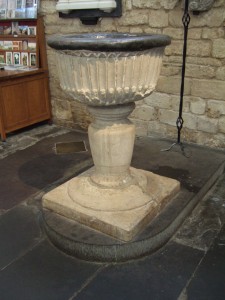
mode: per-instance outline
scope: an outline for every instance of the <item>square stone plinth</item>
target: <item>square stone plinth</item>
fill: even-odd
[[[128,241],[138,234],[164,207],[179,191],[180,187],[180,183],[176,180],[154,174],[143,170],[139,170],[132,168],[132,173],[136,176],[146,176],[146,187],[134,184],[122,189],[113,189],[97,187],[92,184],[89,179],[89,173],[92,171],[87,171],[63,184],[44,195],[42,201],[43,207],[95,229],[121,240]]]

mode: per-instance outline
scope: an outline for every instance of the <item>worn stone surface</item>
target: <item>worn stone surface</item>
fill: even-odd
[[[44,124],[41,126],[35,126],[37,127],[32,126],[25,129],[26,130],[19,131],[15,134],[11,133],[7,138],[6,142],[0,144],[0,159],[2,159],[16,152],[16,151],[23,150],[39,142],[47,136],[50,137],[56,137],[64,134],[69,132],[71,130],[69,130],[65,128],[60,128],[54,125],[48,125]]]
[[[219,125],[218,123],[219,127],[218,125],[219,129],[219,132],[224,133],[225,133],[225,116],[221,117],[219,120]]]
[[[128,34],[122,35],[117,36],[105,37],[102,43],[95,42],[99,39],[96,35],[93,39],[93,43],[97,49],[96,51],[86,50],[73,50],[74,45],[76,49],[76,38],[72,38],[70,43],[66,37],[56,39],[52,37],[50,45],[57,48],[66,47],[63,51],[56,52],[56,58],[61,87],[72,99],[81,103],[94,106],[108,106],[119,105],[140,100],[149,95],[155,88],[159,75],[162,63],[162,58],[165,46],[169,40],[166,36],[159,36],[138,37],[130,39]],[[90,48],[88,35],[82,35],[79,46]],[[109,53],[104,49],[109,48],[110,44],[114,45]],[[129,45],[133,47],[133,51],[128,51]],[[119,38],[127,42],[128,43],[118,42]],[[138,51],[139,47],[146,47],[142,51]],[[148,72],[151,68],[154,72]],[[68,78],[73,78],[73,80],[68,80]],[[72,113],[69,108],[68,113]]]
[[[210,100],[208,101],[207,110],[207,115],[212,118],[217,118],[221,116],[221,115],[225,115],[225,101]]]
[[[169,77],[164,76],[160,76],[159,80],[156,87],[156,90],[159,92],[171,94],[179,94],[180,92],[180,90],[181,78],[177,76]],[[191,88],[191,81],[187,78],[185,82],[185,86],[184,93],[185,95],[190,94]]]
[[[147,136],[148,134],[148,127],[149,121],[146,121],[137,119],[133,119],[131,118],[132,121],[135,125],[135,132],[137,136]]]
[[[152,27],[161,27],[159,28],[167,27],[168,25],[168,13],[163,11],[159,11],[155,10],[157,11],[150,11],[149,14],[149,25]]]
[[[169,136],[173,136],[173,126],[161,122],[157,115],[157,107],[168,110],[173,110],[177,111],[177,105],[175,100],[180,92],[180,83],[182,63],[183,41],[183,26],[182,22],[183,10],[183,2],[178,0],[122,0],[123,11],[122,18],[104,18],[95,26],[85,26],[76,18],[59,18],[55,8],[55,1],[41,1],[41,12],[44,16],[45,25],[45,29],[47,36],[58,33],[103,32],[115,32],[168,34],[172,39],[172,45],[166,49],[166,56],[164,56],[164,65],[161,71],[161,77],[157,87],[159,93],[167,94],[170,98],[170,105],[167,101],[153,104],[151,99],[151,104],[147,104],[156,109],[156,119],[152,120],[151,110],[149,110],[150,116],[145,115],[146,107],[142,109],[139,107],[136,114],[132,115],[132,120],[139,125],[137,129],[140,135],[145,135],[149,126],[154,126],[158,135]],[[192,103],[187,99],[184,103],[184,111],[199,115],[215,118],[222,124],[221,117],[214,112],[210,104],[210,110],[207,109],[207,100],[224,101],[224,79],[225,81],[224,60],[225,56],[224,41],[225,32],[224,27],[225,18],[224,14],[225,4],[224,0],[217,0],[208,11],[203,11],[198,15],[190,14],[191,18],[189,26],[188,37],[187,58],[185,88],[185,95],[193,97],[201,98],[201,104],[196,102],[191,105],[191,110],[189,110],[189,103]],[[74,105],[67,105],[71,101],[62,91],[58,85],[55,61],[52,54],[52,50],[48,49],[48,56],[50,73],[53,115],[53,120],[58,124],[64,125],[76,128],[86,128],[90,122],[90,116],[86,111]],[[193,128],[193,129],[188,128],[184,133],[184,138],[195,143],[205,144],[209,138],[208,132]],[[221,126],[216,129],[214,136],[210,137],[211,145],[220,145],[220,147],[225,148],[224,138]],[[202,5],[209,5],[210,0],[206,2],[200,1]],[[61,105],[61,100],[65,100],[67,104]],[[67,110],[72,108],[72,115]],[[54,77],[54,83],[51,81]],[[173,76],[177,76],[176,80]]]
[[[160,241],[163,236],[162,232],[170,230],[172,225],[170,220],[177,220],[174,216],[181,212],[181,206],[187,208],[196,204],[197,199],[203,195],[211,184],[211,171],[215,175],[214,180],[223,169],[224,153],[218,152],[212,155],[212,150],[199,147],[195,147],[192,145],[186,145],[184,150],[186,154],[190,154],[188,158],[181,154],[181,150],[179,145],[175,146],[168,152],[161,152],[160,150],[168,148],[172,141],[168,141],[155,139],[139,138],[137,141],[134,153],[133,165],[153,171],[155,173],[175,179],[179,179],[181,186],[185,191],[181,191],[173,201],[167,206],[163,214],[156,219],[153,223],[149,223],[148,227],[133,240],[127,244],[109,237],[103,234],[99,234],[95,231],[71,221],[64,227],[65,222],[59,226],[59,236],[53,234],[57,226],[57,220],[63,220],[63,218],[54,217],[55,221],[53,227],[48,223],[53,230],[53,232],[49,231],[49,235],[57,245],[61,245],[61,249],[67,249],[68,253],[78,254],[81,257],[89,259],[100,258],[116,261],[122,260],[126,257],[133,257],[134,251],[136,246],[147,242],[150,247],[154,244]],[[101,205],[106,205],[100,201],[96,204],[90,202],[92,206],[97,208]],[[61,234],[69,241],[69,244],[60,238]],[[138,247],[138,252],[145,248],[146,247]],[[76,246],[81,242],[81,248]],[[146,159],[145,152],[150,159]],[[186,190],[188,190],[189,197],[187,197]],[[150,236],[153,239],[151,244]],[[69,228],[71,224],[73,229]],[[121,207],[124,204],[120,203]]]
[[[215,77],[216,69],[215,67],[210,66],[206,66],[198,65],[188,64],[186,70],[186,75],[187,77],[191,77],[194,72],[196,78],[200,78],[202,79],[206,78],[206,79]]]
[[[154,108],[146,105],[145,107],[143,104],[143,106],[136,108],[136,110],[134,112],[133,117],[138,119],[146,121],[155,120],[156,118],[156,113]]]
[[[6,214],[2,209],[0,218],[1,228],[1,241],[5,241],[1,244],[0,259],[3,263],[0,281],[1,299],[9,299],[56,300],[75,299],[93,300],[96,295],[101,299],[117,300],[122,299],[143,300],[156,299],[160,300],[171,299],[186,299],[178,297],[181,293],[188,295],[188,299],[224,299],[225,292],[224,287],[225,276],[224,271],[224,224],[224,178],[221,178],[221,194],[214,190],[209,201],[204,200],[205,211],[197,208],[200,217],[197,221],[197,212],[190,217],[193,222],[184,223],[184,230],[179,231],[179,239],[173,240],[153,255],[121,264],[97,264],[70,257],[64,254],[47,241],[45,234],[41,234],[38,225],[39,209],[33,207],[35,196],[31,197],[32,205],[21,199],[22,203]],[[173,141],[154,140],[147,138],[137,140],[134,163],[137,166],[156,170],[163,173],[173,174],[179,177],[191,187],[193,177],[188,173],[196,165],[197,177],[193,182],[202,188],[202,178],[213,171],[209,166],[220,165],[216,158],[219,152],[203,147],[195,147],[189,160],[181,154],[179,148],[165,153],[161,153],[159,149],[168,147]],[[22,154],[25,150],[20,151],[18,147],[15,162],[12,166],[14,176],[18,172]],[[46,130],[38,131],[33,136],[30,130],[31,138],[48,137]],[[29,182],[35,182],[37,178],[31,167]],[[18,191],[13,184],[10,190],[14,198],[18,197]],[[9,137],[10,141],[14,141],[13,145],[16,149],[17,141],[14,134]],[[24,155],[26,166],[33,155]],[[86,240],[92,239],[96,242],[92,233],[85,236]],[[6,163],[6,168],[1,167],[2,179],[8,167]],[[43,147],[44,154],[42,159],[48,154],[49,148]],[[199,166],[199,161],[203,161],[207,172]],[[73,231],[73,237],[79,235],[82,231]],[[46,159],[38,164],[46,166]],[[52,164],[52,172],[55,173],[55,164]],[[37,152],[37,143],[33,152]],[[172,169],[172,163],[178,168]],[[149,151],[150,147],[152,151],[150,156]],[[153,158],[152,164],[149,157]],[[184,163],[188,165],[184,169]],[[219,230],[223,225],[223,231]],[[50,181],[45,177],[46,182]],[[5,159],[1,163],[2,167]],[[210,250],[206,251],[210,245]]]
[[[217,79],[221,80],[225,80],[225,66],[223,67],[221,67],[217,69],[216,75]]]
[[[80,128],[87,131],[88,127],[93,119],[93,118],[87,110],[86,104],[85,106],[84,104],[77,102],[73,101],[71,104],[71,110],[73,123],[76,127],[77,129]]]
[[[165,137],[169,135],[171,139],[176,139],[177,134],[176,123],[176,119],[174,119],[172,123],[171,121],[171,124],[166,124],[156,121],[152,121],[148,123],[147,132],[149,136],[153,136],[155,137],[160,135],[161,137]]]
[[[175,243],[170,243],[162,251],[158,251],[155,255],[146,259],[118,265],[112,265],[102,271],[101,274],[92,281],[90,285],[85,288],[79,296],[79,300],[91,300],[93,295],[98,295],[101,299],[106,298],[110,300],[125,299],[135,300],[139,298],[143,300],[156,299],[160,300],[169,299],[177,299],[183,287],[194,272],[195,268],[198,264],[202,257],[201,251],[180,245],[177,248]],[[223,287],[222,281],[220,287]],[[158,276],[158,271],[161,275]]]
[[[211,133],[215,133],[217,132],[218,124],[218,120],[210,118],[208,118],[204,116],[199,116],[197,122],[197,126],[200,131],[208,132]]]
[[[153,175],[145,171],[129,168],[131,162],[135,137],[135,127],[127,118],[135,107],[134,101],[141,100],[150,94],[155,88],[159,75],[165,46],[170,43],[170,38],[166,36],[145,36],[122,34],[102,34],[103,39],[99,39],[98,33],[92,36],[84,34],[73,37],[61,36],[49,38],[48,44],[56,50],[56,57],[61,87],[74,100],[88,105],[88,110],[94,118],[88,129],[90,146],[95,166],[94,170],[83,174],[48,193],[43,198],[43,206],[48,209],[112,236],[127,241],[131,240],[145,226],[148,221],[153,219],[173,196],[179,191],[180,185],[178,181]],[[154,109],[146,105],[138,108],[136,112],[145,122],[153,119]],[[90,38],[93,42],[90,47]],[[148,115],[150,110],[153,116]]]
[[[152,94],[144,99],[144,102],[148,105],[161,108],[169,108],[170,106],[170,95],[162,93],[153,92]]]
[[[160,109],[159,112],[159,118],[161,122],[167,124],[171,125],[175,125],[175,124],[177,117],[177,113],[171,110],[169,111],[164,109]]]
[[[189,8],[190,10],[199,11],[206,11],[210,9],[210,7],[211,9],[213,5],[215,1],[216,0],[190,0],[189,3]]]
[[[183,32],[182,28],[175,28],[171,27],[167,27],[163,29],[163,33],[168,35],[173,39],[177,39],[182,40],[183,36]]]
[[[187,54],[191,56],[207,57],[210,56],[211,52],[211,44],[209,41],[201,40],[203,41],[190,40],[187,50]],[[183,51],[183,42],[182,40],[176,41],[178,40],[173,40],[171,46],[167,47],[165,53],[167,55],[182,55]]]
[[[133,5],[136,7],[143,8],[147,8],[160,9],[158,8],[173,9],[175,7],[178,2],[178,0],[155,0],[151,1],[145,0],[133,0]]]
[[[224,100],[225,88],[224,82],[223,81],[209,80],[194,80],[191,87],[191,94],[194,96],[198,96],[207,99],[213,99]]]
[[[212,56],[218,58],[225,58],[225,41],[222,37],[221,39],[218,39],[214,40],[213,45],[212,52]]]
[[[188,113],[184,112],[183,115],[183,117],[185,125],[186,128],[189,129],[195,130],[197,126],[197,120],[196,116],[190,113]]]
[[[144,15],[143,12],[144,11],[139,10],[135,11],[135,10],[133,11],[129,11],[124,13],[122,18],[118,20],[118,24],[123,26],[136,25],[147,25],[148,23],[148,15],[146,10]]]
[[[171,95],[171,101],[170,99],[171,109],[177,112],[179,111],[180,100],[180,96],[176,95]],[[188,96],[184,96],[183,99],[183,112],[186,113],[184,112],[189,112],[190,110],[190,102],[192,101],[192,97]]]
[[[191,57],[187,56],[187,63],[190,63],[196,65],[211,66],[220,67],[222,64],[223,63],[219,60],[215,58],[207,57],[208,58],[198,57]],[[171,61],[173,61],[178,58],[174,57],[171,57]],[[192,76],[194,75],[193,73]]]
[[[220,179],[215,186],[204,199],[196,208],[191,215],[185,222],[182,227],[179,231],[174,238],[174,240],[181,244],[190,246],[196,249],[207,251],[210,247],[213,239],[218,233],[225,222],[225,191],[223,187],[223,184],[225,177],[224,173]]]
[[[214,39],[212,40],[224,37],[224,29],[222,28],[211,28],[213,29],[207,28],[203,28],[202,31],[202,38],[205,39]]]
[[[89,177],[93,173],[87,172],[77,177],[51,191],[43,196],[43,206],[63,216],[76,220],[81,223],[114,237],[125,241],[129,241],[139,232],[144,229],[146,223],[153,219],[161,210],[165,206],[168,201],[178,193],[180,186],[179,182],[169,178],[163,177],[141,170],[131,169],[131,172],[138,184],[132,184],[122,189],[118,189],[102,188],[89,182]]]
[[[202,98],[196,97],[191,97],[190,100],[190,111],[195,114],[199,114],[201,115],[205,113],[206,107],[206,100],[205,102]]]
[[[161,75],[164,76],[168,76],[166,77],[171,76],[180,75],[181,73],[181,66],[179,64],[169,65],[165,63],[161,71]]]
[[[222,27],[223,25],[224,18],[223,9],[219,8],[214,8],[204,13],[204,17],[202,18],[200,17],[192,18],[192,22],[190,23],[190,27],[204,27],[206,26],[211,28],[218,27]]]
[[[1,169],[1,176],[0,187],[1,191],[0,204],[0,209],[7,210],[12,208],[25,199],[27,199],[33,194],[37,194],[41,192],[41,189],[47,188],[56,182],[62,182],[63,178],[69,178],[76,173],[85,169],[85,163],[87,167],[93,166],[93,162],[90,156],[90,152],[74,153],[63,155],[58,155],[55,150],[55,143],[60,142],[67,142],[86,141],[86,134],[79,133],[73,133],[73,131],[54,126],[51,131],[51,126],[48,125],[49,129],[45,128],[24,133],[24,137],[28,136],[31,137],[30,142],[25,144],[21,147],[21,139],[22,132],[17,136],[21,138],[16,139],[16,135],[7,138],[6,146],[2,150]]]

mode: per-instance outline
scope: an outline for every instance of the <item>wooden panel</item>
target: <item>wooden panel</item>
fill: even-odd
[[[0,133],[3,140],[6,138],[6,133],[34,124],[34,123],[46,120],[50,120],[51,116],[49,96],[49,92],[47,58],[46,53],[44,29],[43,18],[39,18],[33,22],[37,27],[37,36],[27,36],[26,40],[36,41],[37,66],[38,68],[23,72],[22,70],[4,70],[0,72]],[[26,38],[22,36],[16,37],[12,35],[8,36],[4,35],[0,35],[0,40],[21,41]],[[2,23],[0,19],[0,24]]]
[[[9,86],[4,86],[1,88],[2,98],[2,110],[3,120],[4,126],[6,131],[11,130],[13,130],[18,127],[22,126],[22,125],[27,123],[28,119],[28,110],[26,98],[26,94],[25,87],[23,83],[19,83],[21,84],[16,84]]]
[[[2,101],[2,93],[0,88],[0,132],[2,140],[5,141],[6,137],[5,128],[4,130],[3,116]]]
[[[26,83],[26,87],[27,99],[29,114],[29,120],[32,122],[40,120],[49,116],[49,104],[48,93],[47,78],[42,78],[40,79],[32,80]]]
[[[43,68],[48,69],[47,56],[46,46],[45,39],[45,31],[44,27],[43,16],[40,16],[37,21],[37,43],[39,46],[39,53],[40,51],[39,60],[39,65]]]

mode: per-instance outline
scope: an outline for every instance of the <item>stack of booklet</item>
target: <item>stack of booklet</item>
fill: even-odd
[[[23,65],[19,65],[7,64],[0,63],[0,70],[4,70],[11,71],[9,70],[13,71],[18,70],[25,71],[29,71],[39,69],[35,67],[28,67]]]

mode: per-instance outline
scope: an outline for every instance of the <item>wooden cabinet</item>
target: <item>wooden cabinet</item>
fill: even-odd
[[[31,39],[36,42],[35,62],[35,66],[31,67],[31,60],[29,63],[29,69],[25,70],[18,69],[16,70],[0,70],[0,132],[2,140],[6,140],[6,134],[8,133],[44,120],[50,120],[51,116],[50,106],[49,85],[47,62],[45,44],[44,31],[42,19],[38,18],[36,23],[37,37],[32,36]],[[28,58],[31,52],[30,50],[25,51],[21,50],[20,56],[24,53],[28,53]],[[0,35],[0,40],[4,40],[4,36]],[[19,41],[19,37],[15,37],[16,41]],[[10,39],[7,35],[7,40]],[[8,51],[5,51],[5,56]],[[14,51],[11,52],[14,56]],[[14,42],[13,36],[11,38]],[[24,38],[22,35],[22,41]]]
[[[48,84],[48,74],[46,71],[39,69],[39,70],[22,74],[18,77],[13,78],[13,74],[10,74],[7,80],[0,81],[0,107],[1,115],[0,113],[1,124],[0,128],[2,140],[5,140],[6,136],[6,133],[16,130],[41,121],[50,119],[51,116],[50,111],[49,99]]]

